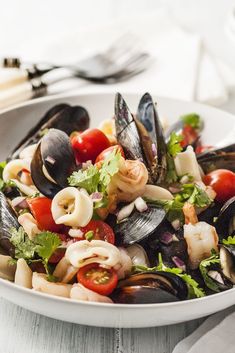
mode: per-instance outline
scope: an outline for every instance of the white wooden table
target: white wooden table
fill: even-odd
[[[100,24],[107,18],[114,18],[122,14],[139,13],[147,9],[151,11],[161,4],[167,4],[176,18],[186,27],[202,34],[212,50],[226,53],[226,49],[221,49],[223,44],[219,35],[223,29],[224,15],[235,1],[231,0],[222,1],[218,0],[121,0],[117,1],[105,0],[96,1],[72,0],[68,1],[62,0],[53,0],[35,3],[30,0],[13,0],[8,2],[0,0],[0,39],[1,55],[25,55],[27,49],[27,54],[33,53],[37,54],[37,49],[44,44],[44,39],[51,34],[54,25],[57,35],[77,29],[79,25]],[[0,353],[139,353],[171,353],[176,343],[192,332],[203,320],[198,320],[166,327],[142,329],[116,329],[96,328],[66,323],[44,317],[30,312],[14,305],[0,298]],[[235,98],[224,107],[235,114]],[[35,38],[35,47],[27,48],[22,37],[26,40]],[[210,13],[213,6],[213,17]]]

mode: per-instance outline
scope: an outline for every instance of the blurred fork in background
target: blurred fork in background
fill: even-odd
[[[58,65],[39,63],[28,66],[24,63],[19,65],[19,60],[10,58],[4,58],[4,68],[11,67],[5,70],[16,70],[17,76],[12,75],[7,81],[7,77],[0,81],[0,109],[6,108],[10,105],[47,94],[48,87],[53,84],[69,78],[76,77],[93,82],[104,83],[116,82],[125,80],[145,70],[151,63],[151,58],[149,54],[140,49],[140,42],[136,37],[131,34],[125,34],[114,42],[108,49],[101,53],[89,57],[75,64],[69,65]],[[12,68],[15,62],[19,68]]]

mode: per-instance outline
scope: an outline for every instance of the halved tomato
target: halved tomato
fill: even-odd
[[[123,149],[120,145],[114,145],[112,146],[108,148],[107,148],[100,153],[97,157],[95,161],[95,163],[98,163],[104,160],[108,155],[109,154],[115,150],[116,150],[121,153],[122,157],[125,158],[125,155]]]
[[[63,229],[63,225],[57,225],[54,220],[52,216],[51,210],[51,206],[52,200],[46,197],[37,197],[35,198],[29,198],[28,197],[27,202],[32,213],[37,222],[38,226],[41,230],[45,230],[58,233]]]
[[[81,227],[80,230],[84,233],[84,237],[87,232],[93,231],[94,233],[92,240],[101,240],[106,241],[112,244],[116,243],[115,242],[115,236],[113,231],[111,227],[106,223],[100,220],[91,220],[85,227]]]
[[[78,282],[85,286],[85,287],[102,295],[109,295],[115,288],[117,286],[118,278],[116,271],[112,269],[108,269],[103,267],[96,263],[93,263],[80,268],[77,274],[77,278]]]

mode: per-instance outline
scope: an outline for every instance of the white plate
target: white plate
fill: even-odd
[[[10,301],[32,311],[57,319],[75,323],[95,326],[116,327],[145,327],[167,325],[194,319],[205,316],[235,304],[235,289],[203,298],[171,303],[135,305],[93,303],[79,302],[43,294],[19,287],[7,281],[0,279],[0,295]],[[93,93],[80,95],[64,95],[51,98],[46,98],[21,105],[13,109],[6,111],[0,115],[0,138],[1,144],[0,157],[2,161],[7,154],[44,113],[48,109],[55,104],[65,102],[72,104],[80,104],[87,108],[92,118],[92,125],[96,126],[100,121],[112,117],[114,110],[114,93],[104,94]],[[180,115],[191,112],[197,112],[203,117],[205,124],[203,138],[206,144],[211,145],[235,141],[235,118],[230,114],[204,105],[163,98],[154,97],[158,104],[160,114],[172,123]],[[133,112],[135,112],[140,96],[135,94],[123,94]]]

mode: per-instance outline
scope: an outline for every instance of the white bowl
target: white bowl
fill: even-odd
[[[5,280],[0,279],[0,295],[10,301],[34,312],[57,319],[80,324],[108,327],[146,327],[173,324],[202,317],[218,311],[235,304],[235,289],[230,290],[203,298],[171,303],[134,305],[93,303],[81,302],[48,295],[23,288]],[[56,104],[64,102],[82,105],[87,108],[92,119],[92,125],[97,126],[100,121],[112,117],[114,110],[114,93],[102,94],[93,93],[80,95],[63,95],[51,98],[45,98],[21,105],[13,109],[3,112],[0,116],[0,139],[1,143],[0,156],[2,161],[9,152],[25,134],[49,108]],[[180,115],[191,112],[197,112],[203,117],[205,124],[203,139],[207,145],[226,144],[235,140],[235,118],[230,114],[211,107],[195,103],[184,102],[165,98],[155,97],[160,115],[167,118],[169,122],[175,121]],[[123,94],[130,108],[135,112],[140,96],[136,94]]]

